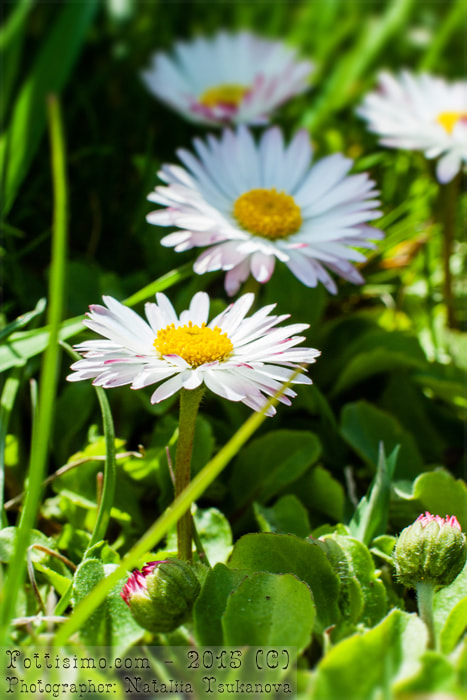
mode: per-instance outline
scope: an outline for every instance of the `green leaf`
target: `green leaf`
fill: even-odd
[[[390,456],[386,459],[383,445],[381,442],[376,475],[366,496],[361,499],[349,524],[349,528],[352,535],[367,546],[375,536],[382,535],[386,532],[390,497],[391,483],[397,461],[399,446],[394,449]]]
[[[229,597],[222,621],[225,643],[229,645],[257,645],[272,646],[279,645],[297,647],[298,653],[307,647],[310,641],[314,622],[315,612],[311,591],[307,585],[291,574],[276,574],[259,572],[245,578]]]
[[[463,694],[456,694],[461,689],[456,687],[455,678],[455,671],[452,665],[447,658],[442,656],[439,652],[433,651],[426,651],[420,658],[421,665],[419,670],[413,677],[401,682],[397,685],[398,697],[405,698],[430,698],[442,700],[452,698],[452,700],[465,697]]]
[[[453,367],[445,367],[441,365],[433,365],[424,371],[415,373],[413,379],[424,388],[430,390],[434,395],[447,402],[466,408],[467,404],[465,393],[465,371],[459,368]]]
[[[378,407],[397,417],[398,421],[415,439],[418,447],[426,462],[435,463],[442,459],[445,450],[449,444],[449,440],[437,424],[436,418],[430,412],[432,402],[428,397],[424,396],[420,388],[412,379],[395,372],[388,380],[384,391],[378,403]]]
[[[323,536],[325,546],[331,543],[337,546],[339,553],[337,560],[338,571],[343,587],[347,584],[349,578],[353,578],[359,583],[362,594],[362,609],[357,619],[367,626],[373,626],[380,621],[387,611],[387,604],[385,588],[381,580],[377,577],[373,560],[367,547],[355,538],[336,534]],[[337,558],[334,553],[334,561]]]
[[[34,567],[35,569],[43,574],[47,580],[55,589],[60,596],[64,595],[68,591],[71,581],[71,575],[68,577],[55,571],[49,567],[41,564],[35,564]]]
[[[228,557],[232,548],[232,534],[229,522],[222,512],[215,508],[204,509],[196,508],[194,514],[194,519],[196,527],[211,566],[213,566],[219,562],[224,562]]]
[[[228,563],[231,568],[249,570],[250,572],[289,573],[293,574],[306,583],[312,591],[316,606],[317,615],[315,623],[316,631],[319,633],[339,620],[340,615],[337,604],[338,591],[340,586],[338,577],[325,555],[317,543],[302,540],[292,535],[267,534],[249,534],[242,537],[235,545],[230,559]]]
[[[388,563],[392,565],[393,561],[392,553],[395,545],[396,539],[393,535],[382,535],[381,536],[375,537],[372,541],[370,550],[372,554],[381,558]]]
[[[317,525],[323,523],[323,517],[338,522],[344,520],[344,509],[346,497],[342,484],[333,477],[329,471],[319,465],[317,465],[291,485],[288,489],[300,498],[300,500],[308,509],[312,524],[312,528]]]
[[[222,512],[215,508],[205,509],[201,509],[194,505],[192,511],[194,522],[203,547],[205,551],[210,565],[213,566],[220,562],[225,562],[230,554],[232,549],[232,533],[229,522]],[[177,537],[176,528],[173,528],[167,538],[165,550],[177,552]],[[195,550],[193,542],[193,552]],[[158,560],[160,556],[158,553]]]
[[[467,602],[467,564],[451,585],[442,588],[434,593],[433,610],[435,633],[439,641],[441,649],[444,653],[448,654],[452,652],[461,635],[467,626],[467,616],[465,613]]]
[[[288,494],[277,500],[273,506],[269,508],[255,502],[254,507],[255,516],[262,532],[275,532],[287,534],[292,534],[302,537],[310,536],[311,528],[308,516],[307,510],[296,496],[292,494]]]
[[[377,374],[384,372],[389,372],[405,368],[419,368],[425,365],[419,358],[409,356],[403,351],[391,351],[384,347],[380,347],[365,352],[361,352],[347,363],[339,376],[331,392],[332,397],[350,389],[355,385]]]
[[[112,646],[115,654],[121,653],[142,636],[142,629],[133,618],[128,607],[121,597],[120,593],[128,578],[124,577],[111,589],[104,601],[89,618],[86,624],[80,631],[81,638],[87,645],[102,646]],[[77,605],[88,595],[98,583],[118,567],[112,564],[103,564],[99,559],[87,559],[78,566],[73,582],[73,606]]]
[[[465,631],[467,627],[467,596],[457,603],[451,611],[441,632],[440,639],[440,644],[442,652],[449,655],[455,648],[462,635]]]
[[[455,515],[464,532],[467,528],[467,486],[463,480],[456,480],[451,473],[442,468],[438,468],[431,472],[424,473],[417,477],[413,483],[408,485],[404,482],[395,482],[393,492],[393,499],[391,503],[391,518],[402,528],[409,524],[420,514],[426,510],[435,515]]]
[[[8,128],[0,139],[0,173],[5,176],[2,186],[4,216],[8,213],[15,199],[18,189],[27,173],[38,146],[46,124],[46,99],[49,94],[60,92],[67,80],[99,3],[95,0],[90,0],[84,3],[66,3],[57,13],[57,17],[46,38],[41,42],[38,54],[34,59],[31,70],[25,78],[14,106]]]
[[[260,437],[249,444],[239,455],[235,463],[229,489],[236,506],[241,508],[255,500],[264,503],[282,490],[285,486],[294,481],[306,471],[319,457],[321,449],[319,441],[313,433],[304,431],[284,430],[276,430]]]
[[[6,342],[0,346],[0,373],[12,367],[24,365],[29,359],[44,351],[49,342],[50,336],[50,331],[48,326],[42,328],[26,331],[13,333]],[[61,324],[59,334],[59,339],[64,340],[78,334],[84,328],[82,323],[83,317],[81,316],[69,319]]]
[[[421,657],[426,647],[427,634],[424,624],[418,617],[399,610],[393,610],[382,622],[371,630],[356,634],[340,642],[331,648],[318,665],[315,679],[314,696],[320,700],[335,700],[352,697],[361,700],[372,700],[376,697],[391,697],[390,692],[395,683],[411,676],[418,671]]]
[[[359,401],[354,403],[347,404],[342,411],[341,418],[341,432],[346,440],[363,460],[374,469],[377,468],[379,453],[379,443],[383,442],[385,451],[390,454],[396,446],[401,445],[395,474],[407,478],[413,478],[423,470],[423,461],[413,438],[399,423],[394,417],[365,401]]]
[[[14,332],[17,332],[21,328],[25,326],[35,318],[44,312],[46,305],[46,299],[42,298],[37,303],[34,309],[19,316],[13,321],[0,330],[0,341],[2,341]]]
[[[86,551],[85,558],[88,559],[99,559],[104,564],[116,564],[120,563],[120,556],[104,539],[92,545],[90,545]]]
[[[80,509],[84,509],[90,513],[77,512],[74,517],[69,507],[65,503],[61,505],[67,512],[67,519],[80,527],[94,529],[97,506],[97,474],[104,471],[104,460],[91,460],[61,475],[53,481],[52,487],[56,493]],[[123,471],[123,467],[120,463],[117,467],[117,477],[115,485],[115,497],[111,506],[110,515],[128,527],[136,529],[142,526],[142,517],[140,503],[140,491]],[[104,438],[99,437],[86,446],[84,450],[73,455],[70,461],[74,461],[81,458],[103,457],[106,453],[106,443]],[[114,440],[116,452],[124,446],[125,442],[118,438]],[[87,522],[82,522],[85,517]]]
[[[323,341],[319,345],[324,357],[328,358],[320,384],[330,385],[331,394],[336,394],[343,390],[349,389],[358,383],[378,374],[389,372],[396,368],[425,368],[427,364],[425,356],[418,340],[413,336],[394,330],[390,332],[375,324],[374,318],[368,315],[355,314],[350,316],[344,315],[325,325]],[[339,353],[334,352],[336,347],[340,349]]]
[[[14,552],[18,529],[14,526],[3,528],[0,532],[0,561],[6,563],[10,562]],[[29,546],[36,544],[46,547],[53,550],[55,546],[54,540],[46,536],[41,532],[37,530],[31,530]],[[31,559],[33,563],[43,563],[50,559],[50,555],[45,552],[34,548],[31,552]]]
[[[227,604],[227,599],[245,577],[247,572],[229,568],[222,563],[218,563],[209,571],[201,591],[194,605],[193,613],[195,636],[199,645],[221,645],[225,643],[221,620]]]

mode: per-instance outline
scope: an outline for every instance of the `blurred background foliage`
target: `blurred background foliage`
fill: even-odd
[[[176,148],[189,146],[200,129],[184,122],[148,94],[138,76],[154,50],[169,49],[175,40],[226,29],[248,28],[264,36],[282,39],[316,64],[310,90],[283,107],[273,118],[289,136],[299,127],[309,128],[317,159],[338,150],[355,159],[354,171],[369,171],[381,191],[383,218],[376,223],[387,235],[361,268],[367,283],[360,288],[340,280],[338,296],[331,298],[323,288],[307,290],[285,269],[277,269],[271,281],[259,291],[257,305],[277,302],[278,311],[310,325],[307,342],[323,354],[310,371],[315,387],[299,389],[296,401],[262,426],[256,440],[205,494],[205,505],[214,505],[228,514],[237,533],[268,521],[267,508],[281,498],[295,498],[279,508],[289,531],[345,520],[374,476],[380,440],[389,454],[395,445],[401,444],[389,522],[391,532],[407,524],[427,505],[457,514],[448,503],[465,508],[465,491],[456,480],[464,474],[465,371],[467,363],[465,270],[467,245],[463,239],[465,195],[455,204],[456,238],[451,266],[455,279],[455,328],[447,328],[443,296],[442,231],[438,213],[442,196],[431,165],[421,154],[381,148],[354,111],[364,94],[374,86],[378,70],[424,69],[451,79],[462,77],[465,34],[462,30],[463,2],[423,3],[412,0],[352,2],[345,0],[176,2],[121,0],[46,3],[23,0],[6,5],[0,36],[3,88],[1,107],[0,168],[3,207],[1,244],[3,296],[0,366],[4,378],[15,376],[19,386],[14,409],[3,394],[3,417],[9,421],[5,455],[7,500],[23,490],[34,410],[29,381],[36,376],[45,341],[43,305],[27,316],[47,294],[52,212],[52,189],[44,97],[51,91],[60,92],[66,137],[69,184],[69,234],[65,318],[80,315],[105,292],[122,300],[170,270],[193,261],[193,253],[178,254],[159,245],[161,231],[144,220],[151,207],[145,198],[158,182],[156,172],[162,162],[174,162]],[[176,401],[150,406],[149,391],[130,392],[126,387],[108,392],[120,450],[144,447],[144,456],[119,459],[119,479],[112,534],[125,549],[154,517],[154,502],[162,510],[173,498],[164,447],[176,441]],[[91,385],[59,383],[49,473],[70,460],[88,454],[104,454],[98,405]],[[101,463],[92,461],[55,481],[41,512],[46,533],[88,529],[96,506],[95,479]],[[197,432],[194,472],[199,469],[249,415],[247,408],[206,395]],[[219,307],[225,303],[222,275],[213,272],[200,277],[193,274],[168,292],[179,311],[197,290],[206,289]],[[435,476],[431,486],[416,490],[417,478],[428,473]],[[252,487],[241,494],[242,475],[250,475]],[[292,526],[286,513],[300,512],[301,521]],[[61,380],[66,376],[69,358],[62,357]],[[287,446],[286,455],[276,451],[279,443]]]

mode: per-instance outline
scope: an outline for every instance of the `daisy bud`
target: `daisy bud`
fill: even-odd
[[[191,566],[186,562],[175,559],[156,561],[146,564],[141,571],[136,571],[131,574],[121,593],[121,597],[128,605],[135,620],[144,628],[154,633],[169,633],[185,622],[190,616],[194,602],[200,591],[200,584]]]
[[[414,523],[402,531],[397,541],[394,552],[394,559],[398,578],[405,586],[414,588],[421,583],[429,583],[435,586],[445,586],[451,584],[463,568],[466,560],[466,537],[462,532],[461,527],[455,516],[448,516],[444,518],[427,512],[418,517]]]

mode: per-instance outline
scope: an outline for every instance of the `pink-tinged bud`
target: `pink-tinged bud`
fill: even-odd
[[[136,571],[131,574],[121,593],[121,597],[129,606],[135,620],[144,628],[154,633],[164,633],[171,632],[186,621],[190,616],[194,602],[200,591],[200,585],[192,566],[186,562],[175,559],[151,562],[143,566],[142,571]]]
[[[402,531],[396,543],[394,554],[394,559],[398,578],[405,586],[414,587],[420,583],[430,583],[436,586],[445,586],[451,584],[464,567],[467,551],[465,536],[458,521],[455,516],[443,517],[426,512],[418,517],[414,523]]]

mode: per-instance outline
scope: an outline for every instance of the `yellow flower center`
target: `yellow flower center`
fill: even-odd
[[[183,358],[191,367],[195,368],[206,363],[226,360],[233,351],[233,344],[225,333],[218,327],[211,329],[204,322],[201,326],[193,325],[191,321],[187,325],[176,327],[172,324],[158,331],[157,336],[153,344],[159,355],[177,355]]]
[[[286,237],[297,232],[301,225],[302,220],[300,207],[295,202],[293,197],[283,192],[277,192],[275,188],[270,189],[253,189],[243,194],[235,201],[233,214],[243,228],[256,235],[274,240]]]
[[[215,87],[209,88],[203,93],[199,99],[199,103],[207,107],[211,108],[221,104],[231,107],[238,107],[246,95],[249,91],[249,88],[241,85],[233,84],[224,84]]]
[[[462,112],[443,112],[438,115],[436,120],[445,130],[449,134],[451,134],[457,122],[461,120],[467,120],[467,112]]]

